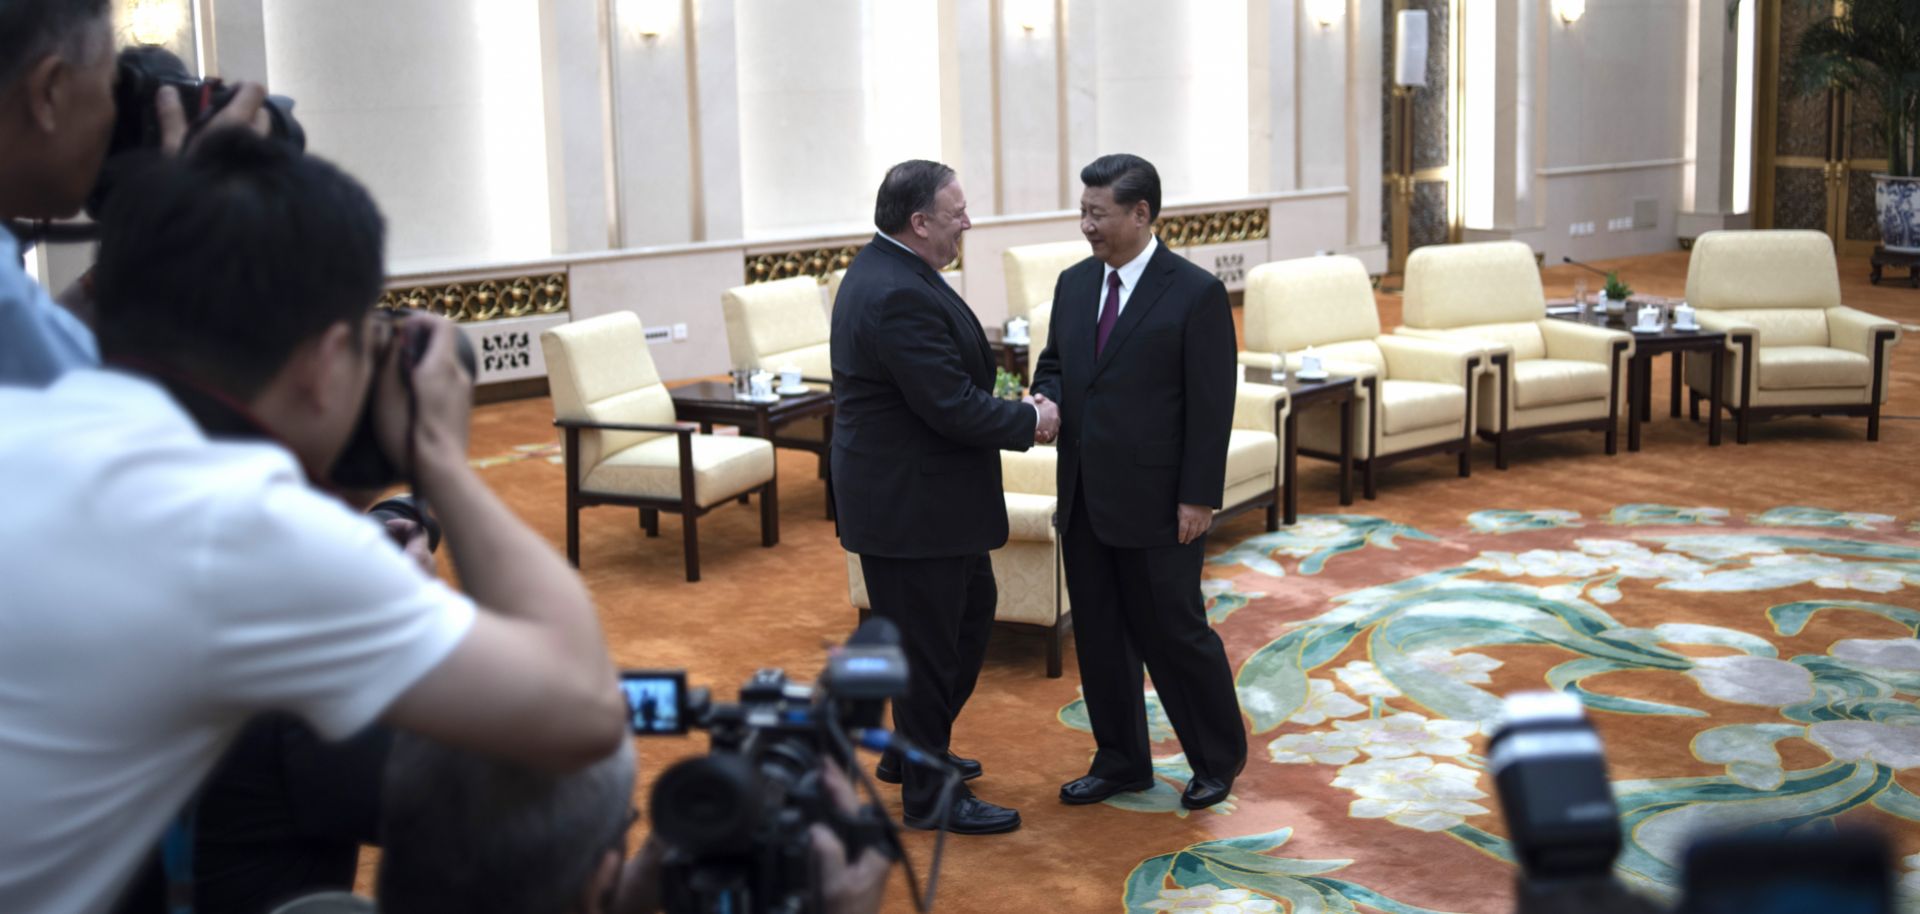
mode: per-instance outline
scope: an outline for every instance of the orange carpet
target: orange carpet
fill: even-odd
[[[1920,886],[1920,727],[1917,625],[1920,621],[1920,341],[1895,348],[1894,384],[1878,444],[1864,441],[1865,420],[1796,418],[1757,424],[1751,445],[1708,448],[1704,427],[1665,414],[1667,358],[1655,365],[1655,411],[1639,451],[1604,456],[1599,434],[1548,436],[1512,448],[1512,469],[1500,473],[1482,444],[1471,479],[1456,478],[1450,457],[1415,461],[1385,470],[1378,500],[1340,507],[1332,466],[1302,460],[1299,526],[1265,535],[1258,514],[1243,516],[1211,536],[1208,592],[1249,712],[1251,758],[1230,805],[1188,816],[1174,810],[1182,777],[1176,741],[1161,742],[1163,785],[1128,802],[1070,809],[1056,802],[1057,785],[1084,773],[1093,744],[1078,728],[1076,673],[1045,679],[1040,638],[998,631],[977,692],[957,726],[955,750],[983,761],[980,796],[1022,810],[1026,826],[1012,835],[950,840],[937,909],[956,912],[1210,910],[1509,911],[1513,873],[1477,723],[1492,696],[1554,682],[1585,691],[1606,744],[1623,807],[1643,819],[1623,861],[1628,879],[1656,895],[1672,884],[1678,835],[1700,825],[1774,816],[1818,829],[1834,819],[1870,821],[1894,833],[1907,883]],[[644,538],[632,510],[597,508],[584,513],[582,570],[598,601],[613,654],[624,666],[687,667],[691,681],[727,698],[757,668],[776,666],[808,679],[853,624],[844,566],[810,454],[780,452],[781,544],[760,548],[757,507],[729,506],[701,521],[702,583],[683,581],[678,520],[664,516],[659,539]],[[485,406],[476,412],[471,447],[486,480],[558,548],[563,537],[562,472],[545,399]],[[1847,303],[1910,324],[1920,322],[1920,291],[1866,285],[1864,260],[1841,261]],[[1640,292],[1682,296],[1688,255],[1680,252],[1611,262]],[[706,746],[702,737],[643,741],[641,799],[663,767]],[[1570,294],[1577,270],[1546,270],[1548,295]],[[1381,294],[1383,326],[1399,324],[1399,296]],[[909,847],[923,869],[933,842],[912,832]],[[888,910],[911,910],[898,874]]]

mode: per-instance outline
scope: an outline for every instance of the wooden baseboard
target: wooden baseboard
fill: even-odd
[[[473,401],[476,405],[480,405],[547,396],[549,392],[547,378],[541,377],[478,386],[475,390]]]

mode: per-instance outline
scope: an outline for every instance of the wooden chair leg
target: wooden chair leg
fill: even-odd
[[[1506,434],[1505,430],[1495,433],[1494,440],[1496,468],[1503,471],[1509,469],[1506,454]]]
[[[761,489],[761,522],[763,547],[772,547],[779,542],[777,495],[777,478],[767,482]]]
[[[1363,465],[1363,494],[1365,499],[1374,501],[1377,497],[1376,474],[1377,458],[1368,458]]]
[[[575,504],[568,504],[567,509],[567,553],[570,564],[576,569],[580,566],[579,553],[579,507]]]
[[[688,511],[682,515],[686,576],[686,580],[691,583],[700,581],[698,537],[697,533],[697,517],[694,511]]]
[[[659,534],[659,512],[654,509],[643,509],[639,511],[641,527],[648,538],[656,538]]]
[[[1063,653],[1062,649],[1064,617],[1050,627],[1047,636],[1047,677],[1051,679],[1059,679],[1063,674]]]
[[[1736,442],[1741,445],[1749,444],[1749,409],[1739,409],[1736,414]]]
[[[739,504],[746,505],[750,504],[750,492],[743,492],[738,496],[737,500]]]
[[[1458,477],[1468,479],[1471,475],[1471,460],[1472,440],[1469,436],[1462,444],[1461,450],[1458,456]]]
[[[1879,432],[1881,408],[1880,404],[1876,402],[1870,406],[1870,410],[1868,414],[1868,423],[1867,440],[1876,443],[1879,439]]]
[[[1266,506],[1266,532],[1275,532],[1279,529],[1280,509],[1280,502],[1281,496],[1277,487],[1273,494],[1273,500]]]
[[[1689,416],[1691,421],[1696,423],[1700,421],[1700,405],[1702,398],[1698,392],[1689,389],[1688,395],[1689,405]]]

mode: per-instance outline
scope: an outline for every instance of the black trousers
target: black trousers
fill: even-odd
[[[1151,777],[1151,760],[1144,698],[1143,663],[1195,775],[1233,779],[1245,764],[1247,741],[1232,674],[1221,640],[1207,622],[1200,584],[1205,537],[1188,544],[1142,549],[1115,548],[1099,541],[1087,516],[1084,487],[1071,510],[1063,545],[1076,649],[1086,706],[1098,750],[1089,773],[1110,780],[1133,782]]]
[[[894,731],[938,759],[948,750],[952,726],[974,689],[984,658],[997,603],[997,590],[988,554],[912,560],[861,554],[863,574],[873,612],[894,622],[901,630],[903,648],[910,666],[908,695],[891,703]],[[903,764],[903,807],[907,815],[918,817],[933,815],[943,778],[918,766]],[[963,784],[952,794],[955,802],[972,794]]]

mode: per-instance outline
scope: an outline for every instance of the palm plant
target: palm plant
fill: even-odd
[[[1881,134],[1890,160],[1887,174],[1897,177],[1920,176],[1920,0],[1838,0],[1837,11],[1812,23],[1802,32],[1787,61],[1787,81],[1798,93],[1812,94],[1835,88],[1872,100],[1878,109],[1878,118],[1867,117],[1862,128]],[[1835,10],[1834,0],[1784,0],[1803,4],[1810,10]],[[1730,0],[1728,11],[1731,23],[1742,0]]]

